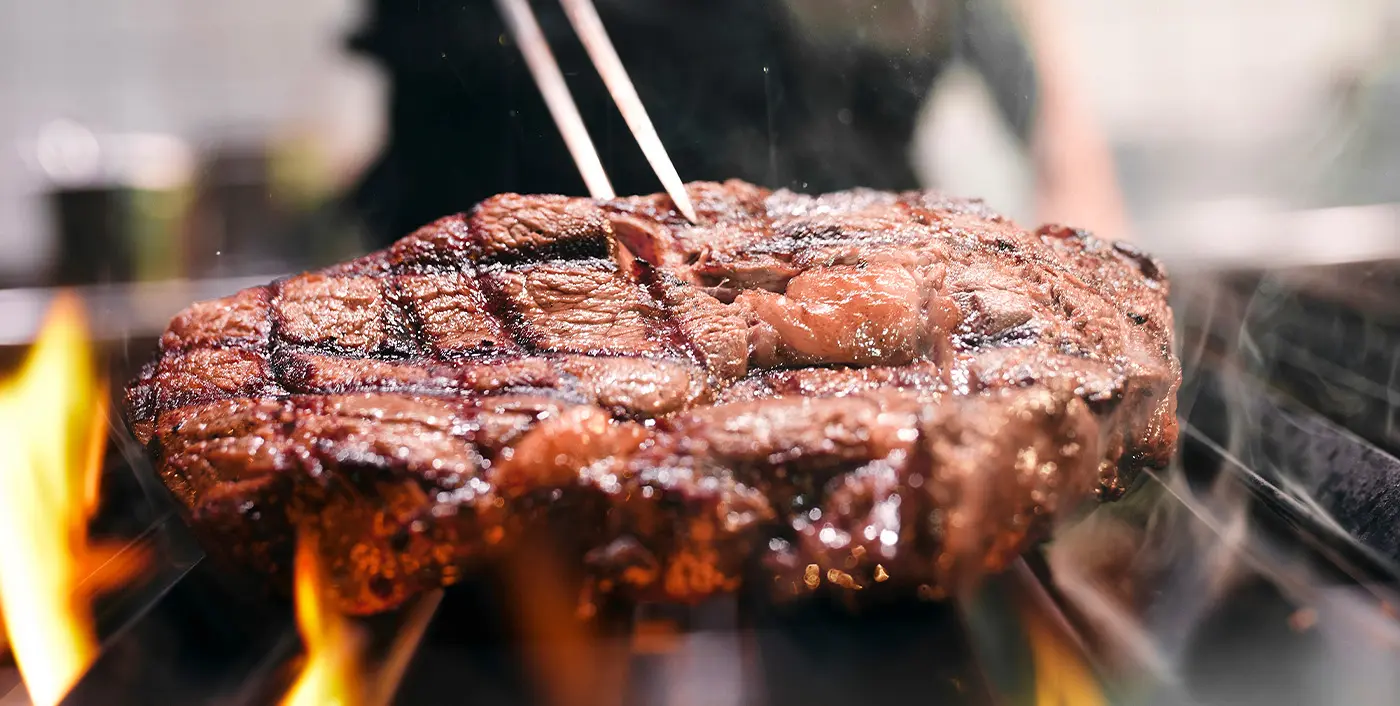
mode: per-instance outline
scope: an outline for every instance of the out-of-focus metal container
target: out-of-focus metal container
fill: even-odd
[[[28,152],[35,168],[43,173],[50,184],[45,195],[54,234],[55,250],[48,271],[33,278],[45,284],[72,285],[127,282],[168,278],[179,274],[179,240],[193,165],[192,152],[184,142],[170,136],[149,134],[97,134],[76,122],[56,121],[46,126]]]

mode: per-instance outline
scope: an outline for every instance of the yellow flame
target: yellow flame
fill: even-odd
[[[31,699],[40,706],[57,703],[96,655],[97,646],[89,604],[90,592],[78,590],[101,551],[87,546],[86,525],[96,507],[101,454],[105,443],[107,405],[105,387],[97,378],[81,305],[69,295],[57,300],[33,348],[16,376],[0,385],[0,610],[4,615],[5,632]]]
[[[299,676],[282,702],[282,706],[362,706],[365,701],[361,672],[360,654],[361,636],[350,621],[335,611],[329,598],[325,573],[316,554],[315,541],[310,534],[304,532],[299,535],[294,564],[296,617],[306,650],[306,661]]]
[[[304,528],[299,534],[294,563],[296,616],[307,654],[300,674],[282,701],[280,706],[386,706],[390,703],[409,663],[443,597],[442,590],[430,592],[405,611],[396,634],[378,664],[372,667],[364,657],[367,640],[363,630],[335,610],[328,587],[328,579],[317,551],[317,534]]]
[[[1035,672],[1036,706],[1105,706],[1107,701],[1090,669],[1064,635],[1054,628],[1047,619],[1032,610],[1025,610],[1027,635],[1032,651]]]

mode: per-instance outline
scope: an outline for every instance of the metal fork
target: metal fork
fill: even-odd
[[[515,40],[540,91],[593,198],[608,199],[616,196],[554,56],[527,0],[494,0],[509,32]],[[652,168],[681,214],[693,224],[697,219],[694,207],[613,45],[591,0],[560,0],[567,17]]]

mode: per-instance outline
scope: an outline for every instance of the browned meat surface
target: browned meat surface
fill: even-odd
[[[554,196],[503,195],[423,228],[383,252],[188,308],[172,321],[155,359],[128,388],[128,420],[214,557],[286,581],[294,535],[314,529],[344,610],[370,614],[489,566],[543,529],[579,564],[592,590],[651,600],[691,601],[734,588],[756,557],[780,594],[874,588],[937,598],[1005,565],[1047,532],[1056,517],[1094,496],[1112,500],[1136,470],[1166,464],[1176,443],[1175,393],[1180,380],[1164,273],[1147,255],[1057,226],[1027,232],[976,203],[929,193],[850,192],[809,196],[732,183],[689,185],[703,222],[684,223],[664,195],[595,201]]]

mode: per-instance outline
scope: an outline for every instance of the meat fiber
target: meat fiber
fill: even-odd
[[[128,420],[213,557],[286,583],[295,534],[313,532],[343,610],[370,614],[492,566],[544,529],[587,578],[590,589],[642,600],[693,601],[733,588],[758,565],[780,594],[867,589],[939,596],[1007,564],[1088,498],[1116,498],[1137,471],[1166,464],[1176,443],[1175,393],[1180,381],[1163,268],[1140,251],[1058,226],[1025,231],[977,203],[930,193],[845,192],[812,197],[732,182],[689,185],[701,223],[687,224],[664,195],[606,200],[506,194],[426,226],[382,252],[191,307],[174,318],[154,359],[127,389]]]

